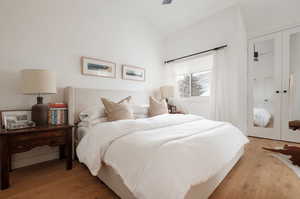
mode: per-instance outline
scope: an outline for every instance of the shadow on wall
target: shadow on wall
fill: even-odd
[[[36,96],[34,95],[23,95],[21,88],[21,75],[20,71],[15,71],[1,70],[0,77],[0,86],[1,84],[0,90],[1,94],[0,99],[0,110],[17,109],[24,109],[31,108],[32,104],[36,104]],[[63,100],[63,91],[62,87],[57,89],[57,94],[45,96],[44,101],[45,103],[52,102],[62,102]]]

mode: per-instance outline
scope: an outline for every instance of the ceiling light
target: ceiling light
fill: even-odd
[[[169,4],[173,3],[172,2],[172,0],[163,0],[162,4],[164,5]]]
[[[254,46],[254,61],[258,62],[259,60],[259,53],[260,52],[256,51],[255,44]]]

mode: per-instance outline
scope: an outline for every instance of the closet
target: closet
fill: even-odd
[[[250,40],[248,50],[248,134],[251,136],[296,142],[300,142],[300,129],[296,130],[292,125],[293,121],[300,120],[300,27],[295,28],[271,34]]]

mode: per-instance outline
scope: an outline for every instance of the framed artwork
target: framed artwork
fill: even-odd
[[[85,75],[97,76],[111,78],[116,78],[116,63],[110,62],[111,61],[106,61],[94,58],[84,57],[82,57],[82,74]]]
[[[13,111],[2,111],[1,114],[1,124],[2,128],[7,129],[18,129],[27,128],[35,126],[35,125],[31,120],[31,111],[24,110],[20,111],[17,110]]]
[[[122,68],[122,76],[124,80],[130,80],[141,81],[145,81],[145,69],[140,67],[125,65],[123,65]]]

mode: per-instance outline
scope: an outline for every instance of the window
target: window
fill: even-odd
[[[190,75],[186,74],[182,75],[179,75],[177,76],[178,88],[180,96],[181,97],[189,97],[191,92],[190,81],[191,81],[190,79]]]
[[[176,87],[176,92],[177,96],[184,98],[195,97],[206,97],[210,96],[210,82],[214,61],[214,54],[208,54],[178,62],[176,62],[167,66],[167,71],[170,75],[170,79],[169,82]]]
[[[210,96],[210,80],[211,70],[206,70],[208,71],[196,72],[188,74],[178,75],[177,77],[177,81],[178,89],[180,97],[209,96]]]
[[[211,71],[203,71],[205,72],[193,73],[191,75],[191,96],[209,96],[210,94],[210,77]]]

